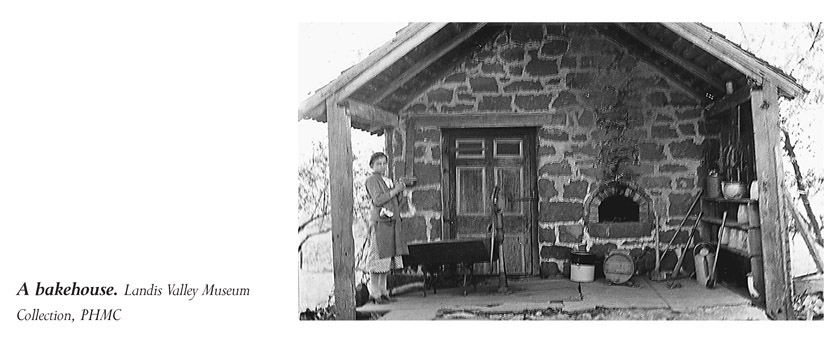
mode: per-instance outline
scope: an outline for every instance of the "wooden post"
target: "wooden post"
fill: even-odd
[[[780,191],[783,186],[783,170],[780,149],[780,144],[778,116],[779,115],[778,94],[776,86],[766,80],[761,89],[753,89],[751,97],[757,176],[759,183],[759,198],[765,289],[767,314],[776,319],[793,319],[791,282],[786,258],[786,225],[781,213]]]
[[[386,127],[384,130],[384,137],[385,149],[384,151],[389,161],[387,165],[388,170],[387,174],[391,177],[393,177],[394,171],[394,140],[395,134],[394,136],[395,127]]]
[[[355,279],[354,241],[352,228],[353,220],[353,175],[351,139],[350,130],[351,119],[346,113],[345,107],[339,107],[333,99],[329,97],[326,101],[329,151],[329,170],[331,202],[332,244],[334,279],[335,311],[337,320],[356,320],[356,306],[354,284]]]
[[[413,168],[414,170],[414,156],[416,127],[415,120],[407,118],[405,126],[405,132],[404,155],[405,176],[414,176]]]

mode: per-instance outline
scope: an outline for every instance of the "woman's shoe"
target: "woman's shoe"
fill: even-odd
[[[370,297],[369,301],[375,304],[385,304],[389,303],[389,300],[385,299],[384,298],[382,295],[381,297],[373,298],[375,297]]]
[[[388,302],[396,302],[397,300],[398,299],[388,296],[384,296],[386,295],[382,296],[381,295],[381,300],[382,299]]]

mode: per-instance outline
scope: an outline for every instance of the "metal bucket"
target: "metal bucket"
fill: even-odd
[[[714,263],[715,255],[709,244],[701,243],[694,248],[694,254],[696,276],[696,280],[698,284],[703,286],[707,283],[713,263]]]

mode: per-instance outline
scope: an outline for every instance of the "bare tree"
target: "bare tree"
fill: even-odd
[[[313,145],[311,156],[307,159],[300,161],[298,172],[298,198],[297,207],[298,227],[297,231],[300,235],[304,235],[298,246],[297,251],[301,254],[304,244],[311,238],[331,231],[330,223],[324,223],[330,215],[330,187],[328,163],[328,147],[324,142],[320,141]],[[368,212],[370,208],[370,203],[366,196],[364,181],[371,174],[368,166],[356,160],[358,156],[354,155],[353,169],[354,177],[353,189],[354,195],[354,221],[365,222],[358,227],[365,228],[368,224]]]

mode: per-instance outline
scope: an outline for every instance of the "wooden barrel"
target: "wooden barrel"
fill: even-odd
[[[613,253],[608,256],[604,262],[603,266],[605,277],[611,282],[617,284],[624,283],[630,279],[635,271],[635,266],[630,256],[622,253]]]

